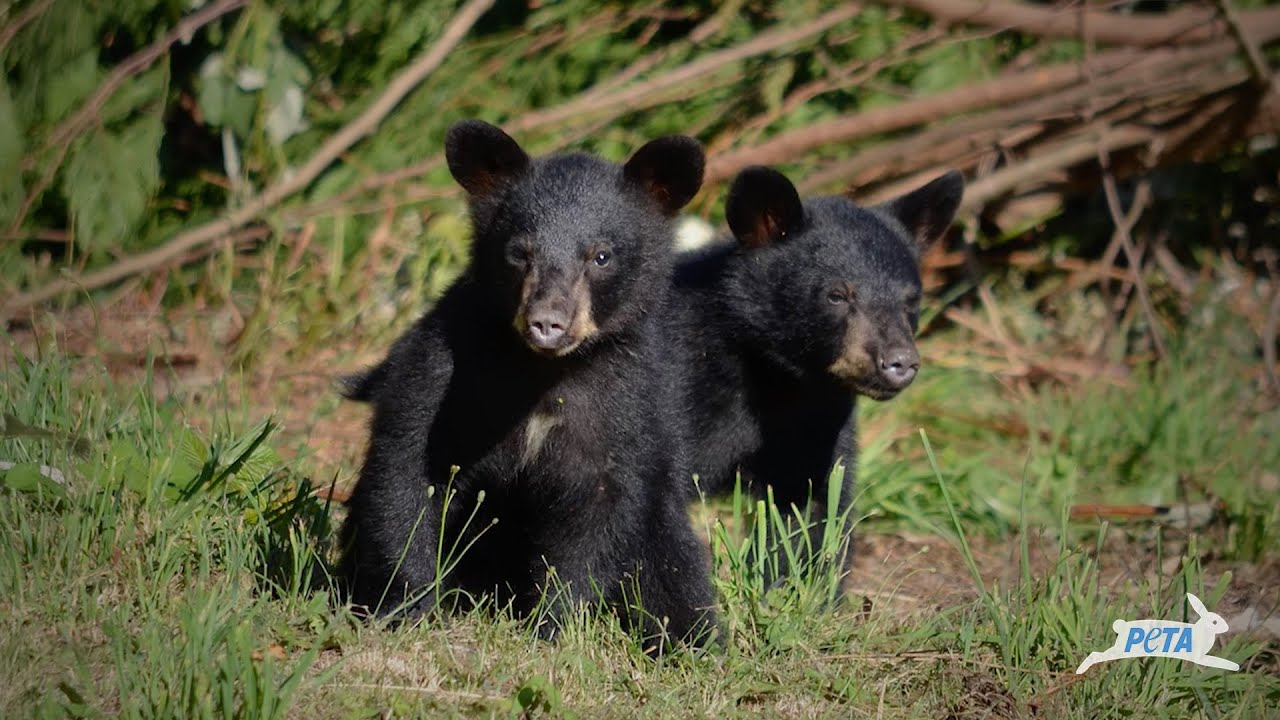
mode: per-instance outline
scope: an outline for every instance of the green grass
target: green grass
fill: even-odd
[[[1077,678],[1073,669],[1087,653],[1110,645],[1113,618],[1185,618],[1184,593],[1195,592],[1213,609],[1248,594],[1235,573],[1269,567],[1273,613],[1280,517],[1263,475],[1280,467],[1279,413],[1256,402],[1240,328],[1222,324],[1188,329],[1166,362],[1134,368],[1125,387],[1045,385],[1017,394],[978,372],[933,367],[898,401],[861,407],[866,433],[859,466],[858,547],[873,547],[876,536],[931,537],[931,553],[861,565],[851,603],[828,609],[834,579],[828,569],[771,589],[763,582],[797,520],[740,498],[694,511],[712,546],[728,642],[722,651],[651,659],[609,619],[584,613],[550,645],[507,616],[486,612],[395,630],[360,623],[330,600],[329,579],[335,512],[312,493],[335,480],[330,469],[294,449],[298,440],[231,391],[156,398],[150,374],[140,383],[113,382],[97,364],[46,347],[30,362],[5,349],[1,459],[20,464],[0,477],[0,717],[198,717],[575,716],[1080,717],[1261,718],[1280,705],[1276,639],[1229,633],[1214,650],[1245,668],[1234,675],[1161,659],[1109,663]],[[1140,521],[1116,526],[1065,519],[1069,503],[1196,502],[1208,492],[1225,503],[1226,517],[1193,533]],[[920,580],[946,557],[954,558],[954,593],[908,607],[894,593],[928,594]],[[41,478],[41,463],[66,472],[66,488]],[[865,588],[883,591],[864,602]]]

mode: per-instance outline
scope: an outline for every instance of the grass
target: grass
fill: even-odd
[[[330,600],[329,576],[336,509],[313,492],[350,476],[363,442],[357,430],[333,461],[297,420],[282,428],[266,414],[262,394],[233,374],[191,391],[159,365],[125,381],[55,345],[19,352],[15,338],[5,352],[1,460],[19,463],[0,477],[0,717],[177,717],[600,716],[1071,717],[1261,718],[1280,706],[1280,644],[1274,636],[1232,632],[1214,650],[1245,668],[1234,675],[1161,659],[1112,663],[1074,676],[1081,658],[1110,644],[1113,618],[1187,618],[1184,596],[1190,590],[1227,619],[1246,606],[1274,614],[1280,567],[1280,516],[1274,501],[1280,411],[1259,402],[1247,327],[1221,320],[1187,325],[1166,361],[1135,366],[1122,387],[1098,383],[1004,387],[998,377],[946,361],[931,366],[912,389],[890,404],[862,403],[857,569],[844,606],[827,609],[834,581],[829,570],[772,589],[764,584],[771,550],[785,555],[794,520],[739,498],[694,510],[715,552],[716,584],[730,641],[723,651],[650,660],[610,619],[584,613],[551,645],[501,613],[484,612],[397,630],[362,624]],[[1193,531],[1146,521],[1115,524],[1067,519],[1072,502],[1195,504],[1211,496],[1225,505],[1222,517]],[[290,308],[260,306],[249,326],[268,333]],[[922,344],[926,362],[952,339],[947,333]],[[308,406],[320,418],[340,411],[329,396]],[[64,470],[66,486],[44,479],[39,464]],[[305,337],[315,331],[301,322],[284,330]]]

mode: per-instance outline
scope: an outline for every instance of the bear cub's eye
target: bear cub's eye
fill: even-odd
[[[525,245],[521,243],[512,243],[507,248],[507,258],[510,263],[519,266],[527,264],[530,258],[531,253],[529,248]]]
[[[828,293],[827,298],[831,304],[836,305],[848,303],[848,298],[844,292],[840,290],[832,290]]]
[[[606,267],[610,262],[612,256],[610,250],[599,250],[594,256],[593,261],[596,266],[601,267]]]

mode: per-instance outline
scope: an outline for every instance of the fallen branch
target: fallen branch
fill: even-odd
[[[714,52],[651,79],[602,95],[588,92],[569,102],[544,110],[531,112],[505,124],[507,131],[520,132],[590,117],[599,113],[610,112],[619,114],[649,107],[658,103],[654,100],[688,82],[705,79],[708,75],[735,63],[798,43],[855,17],[862,11],[862,5],[848,2],[798,27],[776,29],[761,34],[742,44]]]
[[[1199,43],[1231,37],[1229,24],[1211,8],[1185,8],[1158,15],[1128,15],[1079,7],[1074,3],[1051,8],[1001,0],[884,0],[885,4],[917,10],[943,21],[987,26],[1003,30],[1015,30],[1050,38],[1082,38],[1081,25],[1088,25],[1090,39],[1095,42],[1114,45],[1147,47],[1161,45]],[[1268,27],[1280,26],[1280,7],[1241,12],[1241,24],[1255,38]]]
[[[780,118],[786,117],[811,100],[829,92],[856,86],[872,78],[888,66],[911,58],[913,52],[925,47],[946,36],[946,31],[936,28],[919,32],[900,41],[891,52],[871,60],[859,61],[800,86],[787,95],[777,107],[753,118],[736,131],[737,137],[755,136]],[[718,144],[708,146],[709,153],[718,151],[720,146],[731,144],[733,138],[726,138]],[[958,44],[964,40],[952,38],[945,44]]]
[[[1131,228],[1141,216],[1141,207],[1136,213],[1132,207],[1128,213],[1122,209],[1110,164],[1109,149],[1099,142],[1097,149],[1098,162],[1103,169],[1103,187],[1109,211],[1115,224],[1115,233],[1127,258],[1135,287],[1144,312],[1147,316],[1153,343],[1161,361],[1168,355],[1159,327],[1158,317],[1155,312],[1146,283],[1142,275],[1142,265],[1138,258],[1131,237]]]
[[[723,181],[750,164],[782,164],[820,146],[836,143],[845,143],[872,135],[903,129],[952,115],[1015,102],[1053,92],[1076,83],[1080,78],[1080,67],[1074,63],[1025,71],[986,82],[967,86],[901,103],[875,108],[853,115],[784,132],[758,145],[730,152],[713,159],[707,166],[707,183]],[[1107,73],[1131,64],[1140,58],[1138,51],[1122,50],[1097,59]]]
[[[1143,145],[1150,142],[1154,136],[1153,130],[1136,127],[1104,129],[1100,134],[1089,133],[1077,136],[1052,149],[996,171],[967,185],[961,205],[961,211],[980,208],[993,200],[1013,191],[1018,187],[1055,170],[1064,170],[1094,157],[1099,145],[1113,151]],[[928,171],[882,187],[858,199],[868,203],[877,203],[895,196],[920,184],[926,175],[931,177],[942,172],[940,167],[937,171]]]
[[[388,86],[367,109],[328,139],[306,163],[288,178],[270,187],[224,217],[179,234],[155,249],[135,255],[95,272],[83,276],[62,278],[35,290],[12,298],[0,308],[0,320],[6,320],[18,312],[73,290],[92,290],[172,261],[200,246],[220,239],[252,220],[287,197],[306,187],[332,163],[357,142],[372,133],[398,103],[442,63],[494,0],[469,0],[450,20],[440,37],[392,80]]]
[[[1144,179],[1136,187],[1131,200],[1130,208],[1123,220],[1124,225],[1129,228],[1135,226],[1142,212],[1150,201],[1150,183]],[[1121,248],[1122,237],[1118,230],[1113,235],[1100,260],[1100,264],[1110,272],[1115,270],[1115,263]],[[1105,346],[1107,340],[1116,327],[1115,313],[1109,312],[1104,314],[1108,325],[1103,333],[1099,348]],[[1108,308],[1116,307],[1108,283],[1102,283],[1100,287],[1104,306]],[[1131,280],[1131,276],[1125,272],[1120,279],[1126,281]]]
[[[1011,129],[1019,125],[1075,116],[1093,99],[1095,112],[1103,112],[1124,105],[1141,107],[1147,97],[1168,93],[1210,94],[1234,85],[1244,76],[1239,72],[1228,71],[1216,72],[1205,64],[1208,57],[1230,55],[1230,47],[1225,43],[1209,49],[1181,50],[1162,56],[1155,53],[1141,63],[1099,79],[1093,87],[1084,84],[1052,94],[919,130],[913,134],[875,146],[846,159],[835,161],[804,177],[800,183],[805,191],[816,190],[837,182],[852,183],[851,192],[866,179],[882,179],[889,175],[910,173],[941,164],[957,150],[982,151],[1005,143]]]
[[[1046,68],[1037,67],[939,93],[784,132],[756,146],[738,149],[713,158],[707,168],[707,184],[726,180],[748,165],[786,163],[821,145],[846,143],[871,136],[905,129],[954,115],[1005,106],[1045,96],[1081,85],[1090,76],[1102,78],[1127,70],[1136,73],[1140,67],[1145,77],[1158,78],[1157,70],[1166,75],[1174,69],[1197,66],[1234,55],[1237,51],[1236,43],[1229,40],[1191,48],[1172,49],[1159,52],[1119,49],[1098,54],[1084,67],[1079,63],[1065,63]],[[1280,36],[1280,24],[1268,30],[1267,40]]]

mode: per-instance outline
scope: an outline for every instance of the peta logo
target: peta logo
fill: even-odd
[[[1094,664],[1118,659],[1142,657],[1170,657],[1186,660],[1203,666],[1239,671],[1239,664],[1209,654],[1217,635],[1227,632],[1228,626],[1222,617],[1209,611],[1195,595],[1188,593],[1186,598],[1200,618],[1193,624],[1151,619],[1128,621],[1116,619],[1111,628],[1119,635],[1114,645],[1105,651],[1091,653],[1075,671],[1080,675]]]

